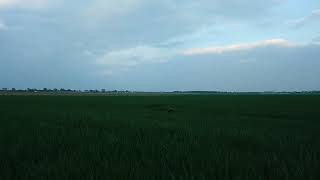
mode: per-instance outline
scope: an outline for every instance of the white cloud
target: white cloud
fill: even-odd
[[[261,41],[252,43],[242,44],[235,44],[231,45],[214,47],[200,48],[195,48],[189,49],[183,52],[182,54],[187,55],[194,55],[213,54],[220,54],[234,52],[241,51],[250,50],[262,47],[276,46],[277,47],[287,47],[294,46],[287,41],[288,40],[280,39],[271,39],[269,40]]]
[[[0,9],[20,8],[31,9],[40,9],[46,7],[48,4],[48,0],[14,0],[0,0]]]
[[[310,22],[314,21],[318,22],[320,17],[320,9],[317,9],[313,11],[312,12],[310,15],[303,17],[288,21],[287,23],[286,21],[286,24],[291,25],[295,27],[301,27],[309,23]]]
[[[161,48],[150,46],[139,46],[132,48],[123,49],[111,51],[106,53],[96,60],[98,64],[108,65],[109,68],[122,67],[126,67],[135,66],[140,64],[151,63],[160,63],[167,62],[175,56],[179,56],[183,55],[190,56],[194,55],[213,54],[218,54],[250,50],[262,47],[268,47],[272,46],[277,47],[290,47],[295,46],[284,39],[271,39],[269,40],[244,44],[236,44],[225,46],[218,47],[198,48],[194,48],[185,50],[181,49],[180,50],[165,48]]]
[[[124,66],[133,66],[138,65],[142,63],[157,63],[164,62],[168,61],[171,57],[175,55],[175,52],[172,50],[161,48],[154,47],[150,46],[137,46],[137,47],[113,51],[107,53],[98,59],[98,63],[101,64],[109,65]]]
[[[18,0],[0,0],[0,8],[5,8],[10,7],[15,5],[20,1]]]

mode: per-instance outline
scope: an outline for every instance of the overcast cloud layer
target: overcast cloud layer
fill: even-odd
[[[158,1],[142,0],[125,0],[121,1],[107,0],[77,1],[47,0],[0,0],[0,87],[34,88],[111,89],[122,89],[150,91],[185,90],[259,91],[308,90],[320,90],[320,46],[320,1],[316,0],[301,1],[297,0],[169,0]]]

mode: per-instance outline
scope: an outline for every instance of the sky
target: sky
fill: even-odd
[[[320,0],[314,0],[167,0],[156,1],[144,0],[39,0],[0,0],[0,88],[47,88],[124,90],[145,91],[185,91],[190,90],[205,91],[291,91],[320,90]]]

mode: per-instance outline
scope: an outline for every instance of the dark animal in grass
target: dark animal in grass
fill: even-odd
[[[175,109],[171,107],[168,107],[167,111],[169,112],[167,113],[171,113],[175,111]]]

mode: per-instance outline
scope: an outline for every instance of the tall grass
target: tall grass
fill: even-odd
[[[0,96],[0,179],[136,179],[307,179],[320,179],[320,96],[194,96],[108,96],[104,97],[34,96]],[[172,107],[176,111],[168,113],[168,107]]]

